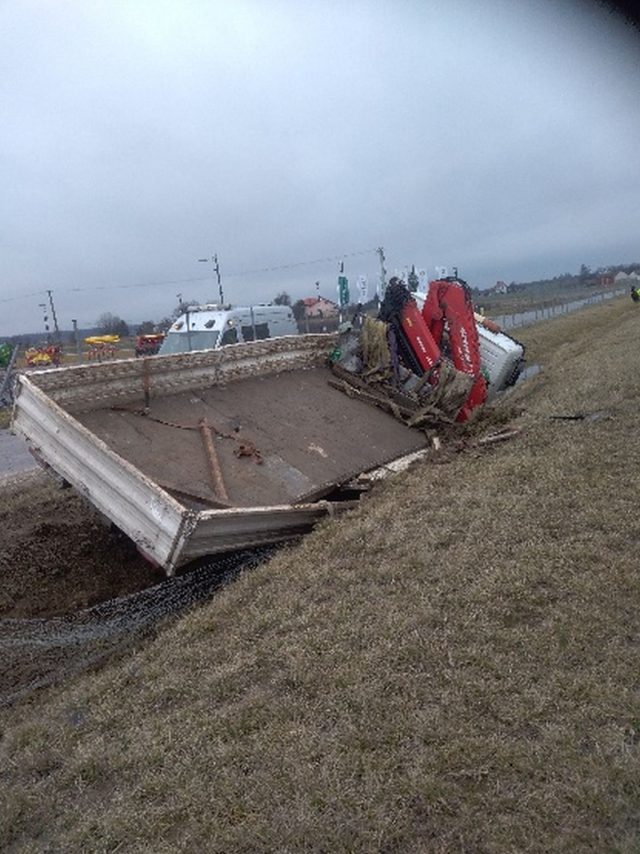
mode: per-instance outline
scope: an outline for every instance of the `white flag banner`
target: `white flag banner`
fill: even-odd
[[[368,298],[368,281],[366,275],[360,275],[358,278],[358,284],[359,302],[363,304],[367,302]]]
[[[426,293],[428,289],[428,279],[426,270],[420,270],[418,274],[419,285],[418,288],[419,292]]]

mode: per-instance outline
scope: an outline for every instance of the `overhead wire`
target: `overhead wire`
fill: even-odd
[[[211,280],[211,275],[194,277],[147,282],[141,282],[125,284],[100,285],[68,288],[56,288],[55,293],[74,293],[105,290],[128,289],[143,287],[156,287],[185,284],[196,282],[206,282]],[[377,248],[365,250],[311,260],[241,271],[224,273],[224,278],[235,278],[269,272],[273,272],[318,264],[344,260],[350,258],[367,255],[377,252]],[[32,293],[4,298],[0,298],[0,304],[33,297],[46,293],[46,288]]]
[[[38,291],[27,294],[17,295],[11,297],[5,298],[0,298],[0,303],[5,303],[28,298],[40,296],[47,293],[46,288]]]

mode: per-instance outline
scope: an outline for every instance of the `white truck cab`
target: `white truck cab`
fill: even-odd
[[[246,307],[233,307],[229,305],[207,304],[190,307],[174,322],[168,331],[159,352],[160,355],[212,349],[237,343],[298,334],[298,328],[290,306],[269,305],[263,304]]]

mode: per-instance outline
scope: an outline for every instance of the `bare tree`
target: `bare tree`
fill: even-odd
[[[146,320],[139,325],[137,329],[137,334],[142,335],[153,334],[156,330],[156,324],[150,320]]]
[[[273,305],[291,306],[292,304],[290,295],[284,291],[280,291],[273,300]]]
[[[304,301],[301,299],[292,305],[292,310],[295,320],[299,323],[305,318],[306,314],[306,307]]]
[[[103,334],[113,334],[125,337],[129,335],[129,328],[125,321],[120,318],[120,317],[109,312],[105,312],[100,316],[96,322],[96,325]]]

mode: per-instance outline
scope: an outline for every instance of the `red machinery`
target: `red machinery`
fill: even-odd
[[[29,367],[36,367],[59,366],[62,358],[62,353],[61,346],[56,344],[50,344],[37,347],[31,347],[25,351],[26,362]]]
[[[155,355],[157,354],[165,337],[165,333],[154,333],[150,334],[142,334],[137,336],[135,348],[135,353],[137,357]]]
[[[467,420],[474,408],[485,403],[487,396],[487,384],[481,368],[480,345],[470,290],[466,282],[453,277],[430,282],[428,295],[423,308],[422,315],[435,341],[442,347],[443,335],[446,328],[449,339],[448,343],[453,363],[457,370],[472,376],[476,379],[468,397],[457,418],[460,422]]]
[[[392,324],[396,334],[399,351],[408,367],[419,376],[427,374],[429,383],[434,387],[439,381],[439,368],[443,355],[448,355],[456,369],[473,377],[474,383],[467,399],[457,416],[458,421],[466,421],[474,408],[485,403],[487,396],[487,384],[481,369],[480,347],[470,290],[467,284],[456,277],[448,277],[430,282],[428,293],[421,312],[411,293],[402,282],[392,278],[386,291],[380,314],[382,319]]]

